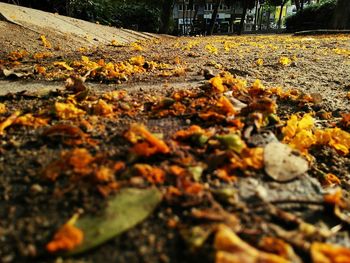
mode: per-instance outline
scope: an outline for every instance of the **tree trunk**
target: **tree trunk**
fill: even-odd
[[[350,27],[350,1],[348,0],[338,0],[334,14],[333,23],[333,28],[338,29],[349,29]]]
[[[281,8],[278,21],[278,29],[281,29],[282,16],[284,5],[285,5],[287,0],[283,0],[280,7],[281,7]]]
[[[183,30],[183,34],[184,36],[186,31],[185,28],[185,16],[186,8],[186,4],[185,0],[183,0],[183,26],[182,24],[183,27],[182,32]]]
[[[196,5],[195,7],[195,11],[193,16],[192,25],[192,31],[194,31],[194,23],[197,19],[196,20],[198,13],[199,9],[199,5]]]
[[[300,6],[300,10],[303,10],[304,6],[304,0],[300,0],[301,2]]]
[[[233,31],[235,16],[235,8],[233,7],[231,7],[231,15],[229,25],[230,29],[230,33],[233,33],[234,29]]]
[[[207,31],[207,25],[205,15],[205,11],[204,12],[203,17],[202,32],[203,35],[206,35]],[[206,5],[207,2],[204,0],[202,4],[203,4],[203,9],[205,10]]]
[[[212,16],[209,27],[208,34],[209,35],[213,35],[214,29],[219,7],[222,1],[223,0],[217,0],[216,4],[213,11]]]
[[[255,31],[257,30],[257,26],[258,14],[258,10],[259,0],[256,0],[255,5],[255,12],[254,23],[253,27]]]
[[[295,1],[296,10],[299,11],[301,7],[300,2],[300,0],[295,0],[294,3]]]
[[[244,24],[247,11],[248,6],[247,1],[243,0],[243,13],[241,19],[239,28],[238,35],[241,35],[243,31],[244,27]]]
[[[168,34],[170,30],[170,23],[172,15],[174,0],[164,0],[162,5],[161,20],[161,24],[160,33]]]
[[[264,9],[263,6],[260,6],[259,9],[259,30],[262,30],[263,14]]]

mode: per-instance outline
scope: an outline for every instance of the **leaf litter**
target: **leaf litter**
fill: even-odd
[[[84,55],[73,60],[60,61],[50,55],[29,54],[23,51],[12,52],[3,64],[7,68],[20,67],[29,58],[53,60],[35,68],[33,76],[16,76],[66,80],[65,89],[51,92],[40,98],[31,98],[23,104],[21,94],[1,97],[0,128],[3,141],[0,152],[8,157],[18,151],[27,152],[28,162],[15,155],[28,173],[27,180],[36,182],[30,193],[38,201],[53,205],[44,205],[53,215],[60,202],[66,209],[59,217],[48,216],[45,221],[36,219],[36,227],[44,232],[34,240],[20,242],[21,258],[31,258],[66,256],[91,250],[102,251],[108,240],[122,240],[145,226],[159,227],[154,236],[147,235],[149,246],[156,247],[154,239],[161,241],[165,232],[177,237],[177,245],[169,248],[161,247],[161,260],[177,262],[171,251],[175,251],[184,257],[181,262],[189,262],[191,258],[204,253],[208,262],[335,262],[348,258],[350,243],[346,230],[350,221],[346,175],[335,168],[322,165],[318,158],[329,152],[346,167],[349,162],[350,137],[347,112],[335,122],[332,114],[300,111],[304,107],[317,107],[323,100],[316,94],[305,94],[296,89],[285,90],[279,87],[265,87],[261,80],[250,81],[239,75],[244,71],[228,70],[214,61],[211,65],[221,72],[205,74],[203,85],[193,89],[168,89],[163,92],[130,94],[124,90],[96,91],[85,81],[126,82],[144,75],[159,78],[184,78],[191,73],[187,63],[176,57],[173,63],[146,58],[147,44],[134,42],[130,47],[121,47],[116,44],[109,48],[127,48],[131,55],[118,61]],[[300,62],[294,55],[281,55],[270,61],[262,53],[287,48],[303,48],[304,40],[283,37],[275,46],[267,36],[258,42],[251,38],[246,44],[219,37],[203,40],[175,43],[173,48],[188,53],[189,57],[197,57],[197,53],[203,53],[212,58],[223,53],[237,52],[239,57],[246,51],[244,46],[258,47],[262,55],[250,63],[258,68],[273,67],[289,70]],[[147,262],[147,247],[141,243],[139,252]],[[11,188],[6,200],[20,200],[21,196],[13,194]],[[52,48],[46,37],[40,37],[45,49]],[[331,50],[338,56],[346,57],[348,53],[338,50]],[[11,233],[5,231],[5,239],[12,239]],[[3,169],[9,172],[12,162]],[[139,242],[136,234],[131,242]]]

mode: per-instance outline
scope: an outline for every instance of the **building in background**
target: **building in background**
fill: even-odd
[[[191,5],[189,1],[185,1],[177,0],[174,6],[173,17],[178,35],[188,35],[205,34],[209,26],[212,16],[215,4],[214,1],[196,1]],[[237,2],[233,5],[229,5],[222,3],[219,7],[214,29],[214,33],[231,33],[235,31],[235,27],[240,20],[242,15],[243,9],[239,2]],[[202,2],[202,4],[197,3]]]
[[[214,0],[197,0],[192,1],[186,0],[176,0],[173,11],[173,17],[175,30],[175,34],[180,35],[205,35],[208,30],[212,17],[216,1]],[[281,6],[273,6],[262,0],[260,1],[256,1],[257,5],[253,9],[248,10],[244,22],[244,31],[252,31],[259,30],[265,31],[278,30],[278,23],[281,10]],[[243,12],[242,1],[232,1],[233,5],[227,5],[224,0],[223,2],[219,7],[214,28],[214,34],[230,34],[238,31],[239,26]],[[281,20],[281,28],[284,29],[284,22],[287,17],[296,13],[297,10],[295,5],[291,5],[291,2],[287,2],[282,9]],[[318,2],[319,0],[304,1],[304,7]]]

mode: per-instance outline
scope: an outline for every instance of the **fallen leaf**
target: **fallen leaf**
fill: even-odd
[[[275,180],[283,182],[291,180],[300,176],[305,173],[308,169],[308,162],[303,158],[294,154],[289,146],[278,142],[271,142],[265,147],[264,152],[264,158],[265,170],[268,175]]]
[[[65,83],[65,87],[68,91],[72,91],[74,94],[88,90],[85,84],[86,78],[78,75],[71,75],[70,78],[67,79]]]
[[[32,72],[25,72],[25,70],[21,71],[13,69],[9,70],[5,69],[4,68],[2,72],[5,77],[15,77],[20,78],[29,76],[33,74]]]
[[[72,250],[68,251],[66,255],[74,255],[79,254],[94,248],[103,243],[117,236],[141,222],[152,213],[155,208],[162,200],[162,195],[156,188],[144,189],[138,189],[126,188],[128,189],[123,189],[116,195],[108,199],[105,210],[98,213],[100,214],[81,216],[74,225],[84,233],[84,239],[82,243]]]
[[[245,146],[245,144],[244,142],[238,134],[226,134],[224,135],[217,135],[216,137],[227,149],[232,150],[238,153],[240,153]]]
[[[194,251],[202,247],[209,237],[214,230],[213,226],[209,226],[203,225],[205,226],[196,226],[188,228],[185,228],[181,229],[180,233],[186,244],[190,249],[192,251]]]

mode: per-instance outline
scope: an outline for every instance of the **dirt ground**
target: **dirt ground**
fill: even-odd
[[[339,254],[350,260],[349,213],[350,161],[349,157],[350,47],[350,35],[305,36],[297,37],[289,35],[230,36],[180,38],[164,38],[124,45],[112,42],[110,46],[83,47],[46,35],[46,41],[33,33],[30,45],[27,37],[6,39],[1,33],[0,86],[15,91],[0,96],[0,262],[261,262],[318,262],[322,256],[334,260]],[[74,257],[65,257],[47,251],[47,245],[60,227],[76,214],[81,216],[102,214],[108,200],[127,187],[145,189],[156,187],[162,194],[162,200],[146,220],[122,234],[87,252]],[[277,149],[266,156],[268,144],[280,141],[295,149],[291,168],[281,163],[281,171],[277,175],[268,170],[270,158],[284,154]],[[154,135],[139,131],[145,128]],[[307,172],[300,168],[307,163]],[[64,83],[70,77],[71,85]],[[50,90],[44,88],[56,83]]]

